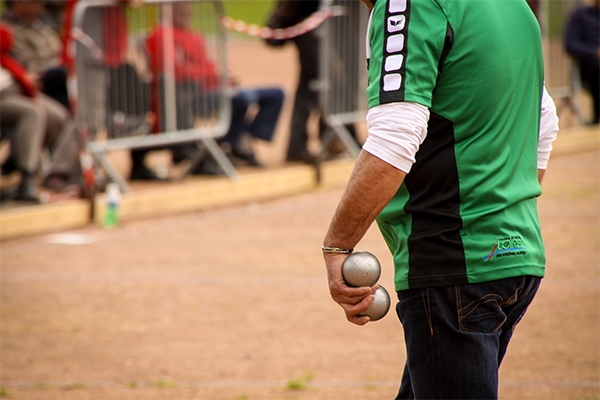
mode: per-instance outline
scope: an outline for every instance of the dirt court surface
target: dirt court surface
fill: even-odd
[[[342,190],[335,189],[253,204],[126,223],[109,231],[97,226],[71,232],[92,243],[79,245],[54,244],[55,235],[44,235],[2,242],[0,258],[1,288],[1,395],[16,399],[387,399],[395,395],[405,356],[401,326],[394,314],[360,328],[346,322],[341,310],[329,297],[320,249],[321,241]],[[552,158],[539,203],[548,256],[547,275],[535,302],[518,328],[501,371],[500,398],[505,399],[599,399],[599,198],[598,151]],[[374,252],[383,263],[382,285],[393,288],[391,258],[377,230],[372,228],[357,248]]]
[[[402,328],[393,311],[380,321],[359,328],[345,321],[342,310],[329,297],[320,244],[343,189],[335,188],[271,201],[137,221],[128,221],[109,231],[95,225],[60,236],[42,235],[0,242],[0,397],[15,399],[230,399],[234,400],[293,399],[392,399],[395,395],[405,359]],[[600,399],[600,316],[599,155],[597,151],[552,157],[539,204],[548,257],[547,274],[536,300],[518,328],[500,372],[500,399]],[[292,92],[295,67],[293,50],[284,48],[278,53],[239,52],[230,51],[232,68],[246,84],[284,83],[287,94]],[[383,264],[382,286],[393,290],[391,256],[374,226],[357,248],[375,253]],[[287,101],[275,142],[258,148],[259,156],[275,165],[280,161],[291,102]],[[72,239],[88,242],[78,245],[59,243]],[[275,59],[280,61],[279,68],[268,69]]]

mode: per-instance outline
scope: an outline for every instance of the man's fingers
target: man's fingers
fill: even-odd
[[[330,288],[330,292],[332,297],[337,303],[344,304],[355,305],[359,303],[366,297],[370,295],[374,294],[378,287],[378,285],[371,287],[361,287],[357,288],[348,286],[344,283],[343,283]]]
[[[366,316],[347,316],[348,321],[356,325],[361,326],[362,326],[370,322],[370,317]]]
[[[370,321],[370,318],[366,316],[358,316],[362,313],[368,309],[371,305],[374,300],[374,294],[369,294],[369,295],[356,304],[340,303],[346,314],[347,320],[357,325],[363,325]]]

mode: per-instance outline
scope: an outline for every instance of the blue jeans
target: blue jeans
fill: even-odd
[[[396,310],[404,328],[407,355],[407,359],[397,399],[498,399],[498,370],[516,325],[521,320],[539,287],[542,278],[525,276],[493,281],[477,284],[411,289],[397,292],[399,300]]]
[[[221,140],[221,142],[228,142],[233,149],[237,146],[241,135],[246,132],[252,136],[267,141],[271,141],[276,127],[284,99],[284,92],[279,88],[274,87],[272,88],[246,89],[241,90],[232,99],[232,113],[231,124],[228,132]],[[254,103],[257,107],[257,111],[253,118],[249,119],[247,115],[248,109]]]

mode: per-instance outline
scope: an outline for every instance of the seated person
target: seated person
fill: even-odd
[[[38,193],[36,179],[39,169],[41,153],[44,147],[50,150],[51,160],[44,182],[45,186],[60,191],[70,183],[77,181],[81,175],[79,164],[79,146],[77,135],[66,108],[52,98],[39,92],[35,83],[20,64],[10,56],[9,52],[12,44],[12,34],[8,28],[0,24],[0,106],[0,124],[3,129],[10,128],[10,153],[7,160],[2,166],[2,173],[7,174],[15,170],[21,172],[21,181],[15,193],[10,196],[18,200],[38,201]]]
[[[165,115],[165,105],[160,103],[162,86],[161,82],[165,69],[163,60],[174,60],[174,64],[177,117],[177,129],[188,129],[192,127],[196,117],[208,117],[213,110],[208,109],[215,104],[213,96],[220,89],[220,81],[214,62],[208,57],[203,37],[190,28],[192,2],[173,3],[173,26],[158,26],[150,34],[146,41],[146,46],[149,56],[151,68],[156,78],[152,88],[153,109],[158,117],[157,126],[160,131],[166,131],[167,127],[160,117]],[[254,165],[259,165],[250,148],[243,148],[243,134],[268,141],[272,139],[284,99],[284,92],[279,88],[242,89],[236,86],[234,81],[230,82],[235,90],[232,100],[232,115],[231,124],[227,133],[219,142],[226,153],[232,157],[238,157]],[[185,146],[176,146],[174,152],[174,162],[180,161],[179,154],[186,153]],[[165,49],[164,36],[173,38],[173,46],[169,49]],[[258,110],[252,119],[247,111],[251,105],[256,105]],[[135,150],[134,162],[144,158],[138,156],[149,150]],[[202,167],[194,173],[207,173]]]
[[[68,109],[70,108],[67,87],[67,68],[61,62],[62,50],[62,43],[58,32],[45,22],[42,18],[45,12],[44,2],[37,0],[5,0],[6,8],[1,17],[3,23],[9,27],[14,35],[14,42],[11,54],[28,72],[34,78],[39,90],[58,101]]]

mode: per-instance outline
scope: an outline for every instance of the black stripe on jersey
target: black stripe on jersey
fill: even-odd
[[[444,46],[442,50],[442,54],[438,63],[438,76],[442,74],[444,62],[453,46],[454,42],[454,33],[452,27],[448,22],[447,26],[444,44]]]
[[[462,222],[460,215],[460,205],[459,180],[454,149],[454,131],[452,122],[434,113],[431,113],[427,136],[416,155],[416,161],[404,181],[410,195],[409,199],[405,206],[405,212],[412,216],[412,230],[408,239],[409,259],[409,284],[410,288],[433,286],[464,284],[468,283],[466,273],[466,264],[461,236]]]
[[[399,12],[391,12],[390,9],[395,0],[386,0],[385,5],[386,10],[385,14],[386,22],[386,28],[384,34],[383,55],[382,60],[380,83],[380,104],[405,101],[405,87],[406,65],[408,34],[408,27],[410,18],[411,0],[406,0],[406,10]],[[388,51],[388,44],[392,37],[392,41],[400,35],[403,35],[403,44],[402,48],[395,51]],[[391,71],[386,69],[387,62],[392,58],[402,56],[402,62],[399,69]],[[388,79],[395,74],[400,76],[400,86],[397,88],[389,88],[389,83],[386,83],[386,79]],[[402,25],[399,24],[403,24],[403,29],[397,31],[393,29]]]

